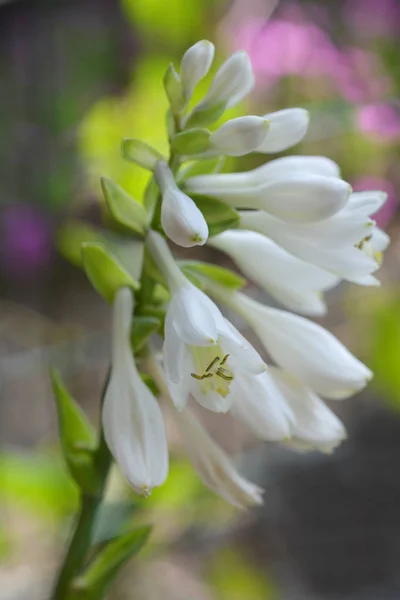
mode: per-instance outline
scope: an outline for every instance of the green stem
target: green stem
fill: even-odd
[[[73,533],[70,540],[68,548],[55,585],[52,600],[67,600],[73,579],[79,574],[90,546],[93,528],[99,507],[102,502],[106,482],[112,460],[109,450],[105,441],[103,430],[101,426],[99,444],[94,457],[94,462],[99,478],[99,486],[96,494],[81,493],[80,508]],[[104,385],[101,400],[101,406],[103,403],[105,394],[108,384],[110,373],[109,371]]]

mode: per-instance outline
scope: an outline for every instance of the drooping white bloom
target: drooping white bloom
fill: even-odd
[[[291,422],[291,439],[284,442],[289,445],[302,450],[309,450],[314,449],[329,453],[346,438],[346,432],[342,423],[338,418],[314,392],[291,374],[275,367],[269,367],[268,374],[285,399],[291,410],[294,417]]]
[[[244,317],[253,328],[268,352],[277,364],[309,386],[316,392],[327,398],[334,399],[345,399],[363,388],[372,377],[371,371],[348,351],[331,333],[315,323],[297,315],[266,306],[236,291],[233,295],[226,293],[225,299],[227,303]]]
[[[262,144],[266,137],[269,127],[269,122],[262,117],[252,116],[245,116],[233,119],[226,122],[218,129],[211,134],[210,139],[210,147],[216,153],[231,156],[241,156],[249,153],[257,149]]]
[[[326,311],[326,306],[323,299],[323,291],[331,288],[339,282],[339,277],[321,269],[290,254],[267,237],[252,231],[242,230],[228,230],[208,240],[209,245],[217,248],[228,254],[245,275],[256,283],[280,302],[292,310],[309,315],[323,315]]]
[[[258,152],[269,153],[275,153],[280,152],[296,144],[302,140],[307,131],[309,123],[309,114],[307,110],[300,108],[290,108],[263,115],[270,123],[270,128],[265,140],[257,150]]]
[[[208,237],[208,227],[203,215],[192,199],[180,190],[177,185],[173,175],[166,163],[162,162],[157,162],[155,169],[155,177],[162,193],[161,222],[164,231],[173,242],[184,247],[191,247],[197,245],[204,245]]]
[[[105,439],[112,454],[123,474],[137,493],[146,496],[150,494],[152,489],[164,483],[168,473],[168,449],[163,417],[158,403],[140,377],[132,355],[130,343],[133,303],[132,291],[128,288],[121,288],[115,296],[113,311],[112,350],[112,365],[110,378],[103,405],[102,418]]]
[[[365,285],[377,285],[377,280],[371,275],[379,266],[374,256],[369,251],[369,245],[365,243],[376,230],[370,216],[378,210],[386,200],[386,194],[378,191],[352,193],[348,202],[344,208],[330,218],[314,223],[292,223],[284,222],[263,211],[245,211],[241,213],[241,227],[261,233],[275,241],[279,245],[292,254],[308,262],[337,275],[346,280]],[[379,246],[384,248],[387,241]],[[375,237],[382,236],[378,232]]]
[[[186,450],[199,476],[206,485],[232,505],[242,508],[253,505],[259,505],[263,503],[262,496],[263,490],[240,475],[235,468],[230,459],[220,446],[214,441],[193,413],[186,409],[177,415],[177,420]]]
[[[208,73],[212,63],[215,49],[213,44],[207,40],[201,40],[188,49],[183,56],[180,68],[181,80],[184,93],[186,99],[190,99],[194,90],[194,89],[201,79]]]
[[[323,220],[335,214],[346,205],[351,191],[350,185],[341,179],[312,174],[306,172],[291,175],[286,177],[267,177],[263,183],[246,187],[238,187],[229,184],[224,187],[214,185],[215,181],[222,175],[202,175],[190,178],[185,181],[185,189],[190,193],[202,194],[216,198],[235,208],[260,209],[282,220],[297,223],[305,223]]]
[[[179,411],[186,405],[190,393],[205,407],[216,412],[226,412],[231,406],[233,399],[232,387],[239,373],[260,374],[265,368],[265,364],[254,348],[224,317],[209,297],[188,281],[176,264],[165,241],[158,233],[152,231],[148,234],[147,245],[156,262],[166,278],[172,295],[165,321],[164,368],[170,394]]]
[[[248,95],[254,86],[254,77],[250,60],[247,54],[243,51],[237,51],[229,57],[225,63],[220,67],[216,74],[204,99],[199,103],[195,109],[203,111],[215,107],[222,106],[228,108],[232,107],[237,104]]]

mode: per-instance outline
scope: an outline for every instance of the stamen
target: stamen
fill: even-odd
[[[225,364],[230,355],[228,354],[226,354],[222,360],[220,364],[221,366]]]
[[[220,359],[217,355],[211,362],[206,369],[206,373],[208,373],[212,368]],[[222,362],[221,364],[223,364]]]
[[[213,373],[205,373],[201,375],[198,375],[194,373],[191,373],[191,376],[196,379],[198,380],[202,380],[206,378],[209,378],[213,376]]]
[[[226,374],[226,370],[222,368],[223,369],[219,368],[216,373],[216,375],[228,381],[232,381],[234,377]]]

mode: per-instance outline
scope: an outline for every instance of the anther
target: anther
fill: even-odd
[[[208,373],[212,368],[220,359],[217,355],[210,363],[206,369],[206,373]],[[221,364],[223,364],[222,362]]]

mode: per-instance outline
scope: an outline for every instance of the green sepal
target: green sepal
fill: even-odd
[[[151,375],[147,373],[140,373],[141,378],[142,380],[146,385],[154,396],[157,397],[161,394],[158,387],[156,383]]]
[[[200,261],[181,261],[178,263],[185,275],[189,272],[203,276],[210,280],[215,281],[219,284],[232,290],[236,290],[240,289],[246,285],[246,279],[237,273],[227,268],[217,265]]]
[[[202,160],[197,160],[190,163],[181,168],[178,173],[176,178],[178,183],[183,181],[188,178],[199,175],[220,173],[221,172],[225,162],[225,156],[216,157]]]
[[[184,156],[197,155],[208,150],[210,145],[209,138],[210,140],[211,133],[208,129],[202,128],[193,128],[174,135],[171,141],[172,149]]]
[[[83,267],[82,252],[81,248],[83,243],[88,242],[104,242],[105,239],[101,231],[82,221],[76,220],[71,220],[62,226],[57,233],[57,237],[56,242],[58,250],[63,257],[69,262],[74,265],[81,268]]]
[[[228,229],[238,228],[240,221],[240,217],[237,211],[233,208],[224,203],[219,200],[210,197],[191,194],[192,198],[202,213],[207,223],[209,230],[209,236],[211,237]]]
[[[160,198],[160,191],[154,177],[151,177],[149,182],[145,190],[143,200],[143,206],[145,207],[148,217],[149,223],[153,218],[158,199]]]
[[[201,290],[205,290],[205,286],[201,279],[194,273],[192,269],[188,268],[184,265],[182,265],[181,268],[182,271],[188,280],[194,285]]]
[[[135,315],[133,322],[131,333],[131,343],[133,351],[135,355],[143,349],[147,342],[149,337],[160,329],[161,325],[161,320],[153,316]]]
[[[98,489],[99,481],[94,459],[94,455],[96,448],[96,437],[94,428],[80,407],[70,395],[64,386],[59,374],[55,369],[51,369],[50,374],[57,411],[60,440],[63,456],[71,475],[80,488],[85,492],[92,493]]]
[[[114,502],[112,503],[103,503],[100,507],[97,513],[91,537],[91,546],[100,546],[121,535],[128,527],[131,521],[133,515],[138,505],[132,502]]]
[[[153,172],[156,162],[161,161],[166,161],[167,159],[157,150],[142,140],[134,138],[124,138],[121,145],[122,154],[125,159]]]
[[[81,576],[77,577],[73,582],[71,591],[67,600],[97,600],[104,597],[104,595],[120,569],[128,560],[137,555],[146,543],[151,531],[151,526],[143,526],[112,540],[97,554]]]
[[[227,105],[225,103],[205,108],[201,108],[201,105],[194,108],[187,121],[185,129],[196,127],[200,127],[216,122],[223,114]]]
[[[177,116],[182,111],[185,106],[186,101],[184,95],[180,77],[175,69],[173,64],[171,63],[168,68],[164,76],[163,82],[165,91],[170,104],[172,113]]]
[[[82,253],[84,269],[88,278],[91,282],[93,286],[108,302],[112,303],[116,292],[122,287],[129,287],[136,291],[139,287],[139,283],[133,279],[129,272],[125,269],[116,256],[111,253],[103,244],[97,243],[84,243],[82,246]]]
[[[101,183],[104,196],[111,213],[116,221],[131,230],[144,236],[148,229],[148,218],[145,208],[117,184],[112,180],[102,176]]]

